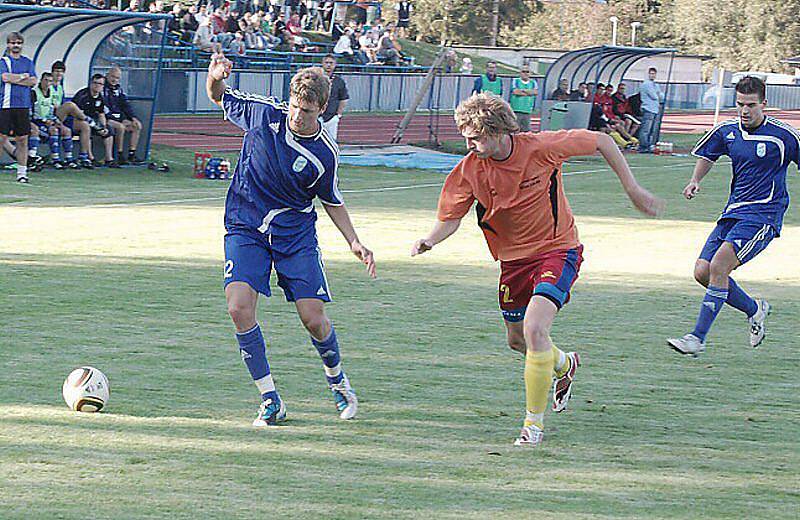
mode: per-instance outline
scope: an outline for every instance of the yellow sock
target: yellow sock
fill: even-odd
[[[564,376],[570,368],[571,363],[570,358],[566,356],[566,354],[553,344],[552,350],[553,352],[553,366],[555,377],[559,378]]]
[[[526,392],[526,413],[525,426],[534,425],[543,430],[543,419],[548,400],[548,394],[552,382],[553,370],[553,349],[543,352],[527,352],[524,375]]]

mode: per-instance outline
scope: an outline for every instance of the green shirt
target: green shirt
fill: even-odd
[[[482,77],[482,81],[481,92],[489,92],[493,93],[498,96],[502,96],[502,81],[499,76],[495,76],[495,81],[490,81],[487,75],[483,73]]]
[[[60,85],[51,85],[50,90],[50,95],[53,100],[53,104],[56,108],[63,104],[64,94],[63,85],[59,84]]]
[[[35,93],[35,102],[33,108],[33,116],[36,120],[45,121],[52,119],[55,115],[54,97],[51,90],[49,91],[49,95],[45,96],[41,89],[38,87],[32,91]]]
[[[534,79],[530,79],[528,82],[524,82],[519,78],[515,78],[512,82],[511,88],[510,105],[513,111],[519,113],[528,114],[532,113],[535,100],[535,96],[524,96],[514,95],[513,91],[518,89],[523,90],[533,90],[538,87],[537,83]]]

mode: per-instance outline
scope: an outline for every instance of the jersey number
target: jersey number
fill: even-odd
[[[503,297],[503,303],[511,303],[514,301],[513,300],[510,296],[510,288],[505,284],[501,284],[500,286],[500,290],[503,294],[502,299]]]
[[[224,278],[231,278],[232,276],[232,272],[234,265],[233,261],[231,260],[226,260],[224,267]]]

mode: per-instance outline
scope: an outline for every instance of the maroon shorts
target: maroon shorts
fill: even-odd
[[[583,259],[583,246],[579,244],[578,248],[549,252],[532,258],[501,262],[501,274],[499,286],[499,303],[505,320],[511,322],[522,321],[528,304],[533,295],[540,295],[552,301],[559,309],[569,301],[571,288],[578,277],[579,270]]]

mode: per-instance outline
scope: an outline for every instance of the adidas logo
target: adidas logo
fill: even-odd
[[[703,302],[703,305],[707,307],[713,311],[716,311],[716,304],[713,302]]]
[[[737,246],[737,247],[741,247],[742,243],[742,240],[740,239],[736,239],[738,240],[734,240],[734,241]]]
[[[250,359],[252,357],[248,352],[244,350],[240,350],[242,360]]]
[[[731,131],[726,136],[725,135],[726,139],[732,140],[735,139],[735,134]]]
[[[271,130],[275,133],[279,133],[280,128],[280,124],[279,122],[275,122],[273,123],[269,123],[268,125]]]
[[[316,293],[316,294],[320,296],[322,295],[326,295],[327,293],[324,288],[325,287],[321,286],[320,287]]]

